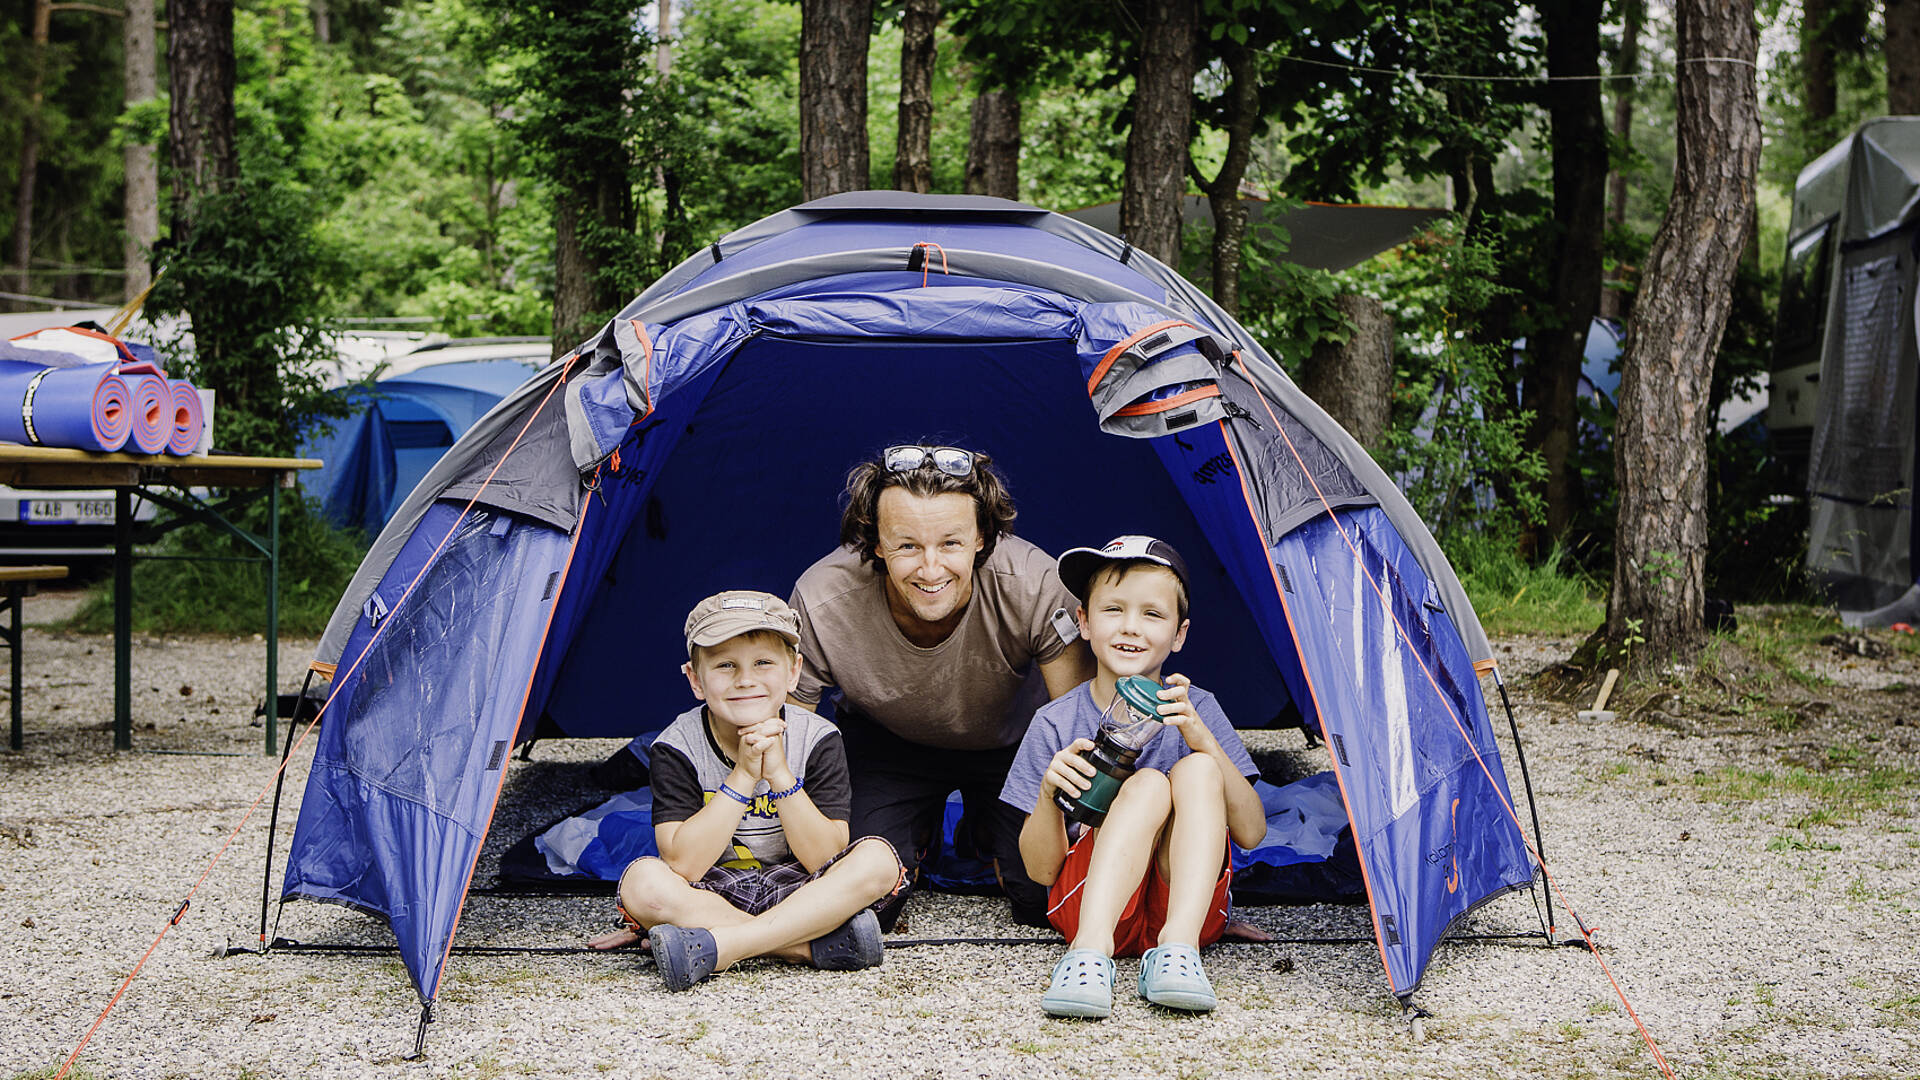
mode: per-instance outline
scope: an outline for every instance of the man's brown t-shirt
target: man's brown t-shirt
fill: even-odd
[[[975,570],[972,595],[959,624],[945,641],[927,649],[914,645],[901,632],[888,608],[883,568],[864,562],[852,549],[840,548],[809,567],[796,584],[790,604],[800,617],[802,668],[795,699],[817,706],[825,687],[836,686],[853,710],[909,741],[934,747],[971,750],[1007,747],[1019,742],[1035,708],[1048,699],[1036,665],[1057,658],[1066,647],[1054,614],[1073,611],[1076,603],[1059,580],[1054,560],[1034,545],[1015,537],[1002,537],[986,562]]]

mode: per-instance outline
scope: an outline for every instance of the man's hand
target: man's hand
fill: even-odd
[[[1054,754],[1049,763],[1040,785],[1041,802],[1050,801],[1055,792],[1065,792],[1071,797],[1076,797],[1091,787],[1091,780],[1097,769],[1082,755],[1094,749],[1094,742],[1080,737]]]

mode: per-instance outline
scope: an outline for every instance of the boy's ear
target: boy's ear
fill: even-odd
[[[802,659],[796,647],[792,652],[788,684],[786,691],[790,697],[796,690],[801,673]]]
[[[682,665],[681,669],[687,678],[693,693],[697,700],[705,701],[704,693],[699,681],[694,672],[692,662],[688,661]]]
[[[1087,641],[1089,637],[1088,631],[1087,616],[1084,604],[1075,606],[1075,617],[1082,641]]]
[[[1181,650],[1187,637],[1190,626],[1190,619],[1181,622],[1172,643],[1170,652],[1177,652]]]

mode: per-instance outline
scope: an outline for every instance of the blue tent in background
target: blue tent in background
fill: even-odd
[[[549,365],[470,429],[399,506],[337,607],[314,662],[335,680],[295,833],[282,895],[349,904],[387,919],[423,1003],[432,1004],[514,746],[542,726],[566,735],[634,737],[662,727],[677,710],[634,689],[667,686],[684,653],[680,621],[695,600],[723,586],[785,592],[837,536],[837,495],[848,465],[888,444],[928,437],[989,450],[1012,483],[1021,535],[1052,551],[1129,531],[1173,541],[1192,565],[1194,625],[1180,665],[1244,726],[1261,726],[1293,703],[1323,730],[1368,887],[1373,930],[1389,987],[1403,999],[1417,988],[1435,945],[1473,907],[1534,879],[1480,685],[1495,660],[1464,592],[1424,524],[1364,450],[1294,386],[1250,335],[1179,275],[1107,234],[1031,206],[988,198],[859,191],[810,203],[736,231],[667,274],[576,351]]]
[[[335,422],[331,432],[316,432],[301,443],[299,455],[324,460],[325,466],[302,479],[303,487],[321,501],[323,513],[334,523],[378,533],[404,498],[463,433],[504,398],[526,382],[551,356],[544,340],[480,345],[426,346],[384,366],[371,383],[350,385],[334,392],[350,400],[353,414]]]

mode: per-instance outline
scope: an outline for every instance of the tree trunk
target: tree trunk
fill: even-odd
[[[673,0],[656,0],[657,14],[655,44],[655,67],[658,74],[664,77],[670,74],[672,63],[671,40]]]
[[[1802,92],[1805,120],[1815,153],[1826,146],[1837,107],[1835,60],[1831,32],[1835,5],[1833,0],[1803,0],[1800,33]]]
[[[1675,0],[1678,37],[1676,161],[1672,201],[1653,243],[1629,327],[1614,440],[1619,502],[1614,573],[1604,634],[1610,661],[1642,672],[1668,659],[1689,657],[1705,641],[1703,572],[1707,525],[1707,441],[1711,430],[1710,389],[1713,361],[1727,321],[1735,272],[1751,227],[1761,136],[1753,61],[1757,51],[1753,0]]]
[[[1179,264],[1183,199],[1191,129],[1192,84],[1198,61],[1198,0],[1147,0],[1141,35],[1141,58],[1136,70],[1132,121],[1127,143],[1120,213],[1121,234],[1136,247],[1174,268]]]
[[[1343,344],[1324,342],[1315,345],[1302,369],[1301,390],[1324,409],[1368,450],[1376,448],[1388,427],[1391,394],[1393,325],[1381,302],[1356,294],[1339,294],[1335,305],[1354,327],[1353,335]]]
[[[1636,75],[1638,67],[1638,40],[1644,17],[1644,0],[1625,0],[1622,6],[1622,32],[1614,72],[1620,76]],[[1633,79],[1621,78],[1613,81],[1614,102],[1612,122],[1613,143],[1623,153],[1631,149],[1634,105],[1637,86]],[[1609,229],[1617,230],[1624,227],[1628,189],[1626,173],[1615,167],[1609,174],[1606,223]],[[1604,318],[1618,321],[1625,314],[1624,291],[1614,288],[1603,288],[1599,297],[1599,315]]]
[[[899,190],[926,193],[932,191],[931,144],[931,119],[933,110],[931,88],[936,56],[935,31],[940,15],[940,0],[907,0],[904,14],[894,187]]]
[[[23,127],[12,246],[13,263],[17,269],[13,290],[24,295],[32,295],[30,270],[33,234],[33,217],[39,147],[41,135],[40,111],[43,105],[43,83],[50,37],[51,0],[34,0],[28,91]]]
[[[1602,279],[1607,148],[1599,79],[1601,0],[1550,0],[1542,6],[1550,82],[1546,94],[1550,122],[1553,175],[1554,235],[1545,254],[1550,276],[1550,317],[1531,336],[1522,405],[1533,412],[1530,442],[1541,451],[1546,468],[1546,528],[1549,538],[1563,537],[1572,520],[1577,482],[1571,461],[1577,422],[1577,390],[1587,332],[1597,308]]]
[[[330,44],[332,40],[331,35],[329,0],[311,0],[311,10],[315,40],[321,44]]]
[[[235,62],[233,50],[233,0],[167,0],[168,41],[167,50],[170,92],[170,163],[173,172],[175,232],[183,237],[189,229],[198,197],[226,190],[238,176],[234,110]]]
[[[1886,0],[1884,10],[1885,32],[1885,53],[1888,71],[1888,113],[1895,115],[1920,115],[1920,0]]]
[[[1250,156],[1253,130],[1258,117],[1259,86],[1253,59],[1247,47],[1225,40],[1222,52],[1230,80],[1226,92],[1225,125],[1229,141],[1220,170],[1203,188],[1208,198],[1214,225],[1212,253],[1213,298],[1230,316],[1239,314],[1240,276],[1243,243],[1247,229],[1248,211],[1238,194]]]
[[[151,252],[159,232],[157,158],[154,144],[128,141],[122,150],[125,175],[124,205],[123,262],[126,274],[124,299],[131,302],[151,284]],[[157,97],[155,17],[154,0],[128,0],[123,29],[125,103],[129,108]]]
[[[1021,114],[1020,100],[1011,89],[980,90],[972,104],[968,155],[965,170],[965,192],[1014,200],[1019,199],[1019,161]]]
[[[631,195],[630,180],[631,162],[621,153],[599,172],[555,193],[555,278],[553,355],[557,359],[599,327],[601,321],[627,299],[606,270],[611,239],[632,234],[637,213]]]
[[[871,27],[871,0],[801,0],[802,26],[799,67],[801,168],[803,200],[810,201],[839,192],[864,189],[869,185],[869,157],[866,126],[867,48]]]

